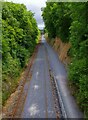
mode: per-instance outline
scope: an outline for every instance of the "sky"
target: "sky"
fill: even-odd
[[[15,3],[22,3],[26,5],[27,9],[32,11],[32,12],[36,14],[34,16],[37,22],[39,28],[42,29],[44,28],[44,23],[41,15],[42,13],[41,9],[43,6],[44,8],[46,4],[44,3],[48,0],[5,0],[10,2],[11,2],[11,1]]]

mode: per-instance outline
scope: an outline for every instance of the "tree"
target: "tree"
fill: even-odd
[[[2,6],[2,49],[2,67],[3,73],[2,71],[2,76],[3,90],[2,88],[3,94],[3,104],[8,97],[14,90],[16,87],[18,83],[17,77],[18,77],[23,68],[27,62],[29,58],[32,54],[37,43],[36,44],[36,40],[38,37],[39,32],[38,29],[36,21],[34,18],[33,14],[31,11],[27,11],[27,9],[25,5],[21,4],[17,4],[10,2],[4,2]]]

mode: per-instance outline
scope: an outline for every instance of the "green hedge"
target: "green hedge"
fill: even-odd
[[[87,52],[88,46],[88,2],[76,2],[69,3],[71,2],[65,3],[67,2],[59,3],[61,2],[55,3],[53,3],[47,2],[42,15],[45,23],[45,28],[48,33],[49,37],[53,37],[55,38],[57,36],[61,38],[63,42],[69,42],[71,43],[71,47],[68,52],[71,58],[71,64],[69,65],[68,78],[69,82],[71,83],[72,87],[76,88],[74,91],[74,95],[77,101],[77,102],[84,113],[86,117],[87,116],[88,118],[88,81],[87,77],[88,73],[88,66],[87,62],[88,56]]]
[[[2,89],[3,95],[2,93],[3,104],[9,96],[15,89],[18,84],[18,78],[23,68],[27,62],[29,58],[32,54],[36,45],[36,41],[38,37],[39,32],[36,21],[33,16],[34,16],[32,12],[27,10],[26,6],[22,4],[17,4],[10,2],[4,2],[2,6],[2,84]]]

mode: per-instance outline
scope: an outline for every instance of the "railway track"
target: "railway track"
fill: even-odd
[[[58,92],[56,86],[55,79],[53,73],[53,71],[51,70],[48,58],[47,52],[43,43],[41,43],[40,47],[44,48],[43,49],[43,52],[45,53],[40,52],[38,53],[40,56],[40,53],[44,54],[44,59],[43,59],[40,61],[45,63],[44,64],[42,67],[42,63],[40,63],[41,65],[41,70],[39,66],[40,66],[39,64],[35,62],[34,66],[38,65],[37,66],[37,71],[35,74],[35,70],[33,70],[32,76],[34,73],[34,76],[37,72],[38,75],[40,72],[40,75],[38,79],[39,82],[43,83],[40,85],[40,87],[38,82],[36,86],[38,86],[41,88],[39,91],[41,95],[40,95],[37,93],[37,95],[36,95],[34,92],[34,96],[29,102],[28,104],[27,101],[28,100],[26,100],[24,105],[25,107],[23,111],[22,112],[21,118],[26,117],[28,117],[28,113],[27,115],[24,114],[28,111],[26,110],[29,109],[29,113],[31,110],[32,103],[34,106],[34,102],[35,104],[37,100],[38,106],[40,106],[40,110],[35,109],[37,110],[33,110],[37,112],[36,113],[41,110],[41,112],[39,114],[43,114],[42,118],[43,117],[46,118],[52,118],[50,114],[50,112],[54,112],[53,113],[55,117],[56,118],[58,119],[62,117],[61,110],[58,98]],[[31,99],[31,92],[31,90],[33,94],[33,92],[31,83],[30,84],[31,89],[30,87],[28,95],[27,97],[29,97],[25,99]],[[43,97],[43,101],[41,101],[45,103],[39,103],[40,99],[39,101],[39,97],[37,97],[38,94],[38,96],[40,96]],[[35,81],[34,82],[38,80],[36,79],[37,77],[33,78],[33,75],[30,82],[31,82]],[[34,117],[32,116],[34,118],[41,118],[41,116],[41,115],[40,116],[36,114]],[[41,74],[45,75],[41,77]],[[52,107],[50,109],[50,103]],[[25,106],[29,106],[29,108],[25,108],[27,107]],[[29,116],[30,119],[32,113]],[[42,110],[42,106],[44,104],[43,108]],[[44,112],[45,113],[45,117],[44,116]],[[42,58],[41,57],[39,58],[38,59]],[[33,98],[35,99],[33,101]],[[49,76],[48,78],[46,77]],[[36,56],[38,57],[38,55]],[[40,81],[39,80],[40,78]],[[42,85],[43,84],[43,87]],[[44,97],[43,96],[44,94]],[[49,101],[50,100],[52,101]]]
[[[60,95],[59,88],[58,90],[57,80],[54,74],[53,69],[52,69],[49,61],[49,57],[47,53],[48,52],[46,48],[46,57],[48,64],[49,72],[51,85],[52,89],[52,93],[54,102],[54,108],[56,113],[56,117],[57,119],[62,118],[67,118],[66,112],[64,106],[63,102]]]
[[[55,119],[56,118],[57,119],[64,118],[61,108],[60,102],[59,99],[60,96],[58,94],[57,86],[55,77],[53,71],[50,66],[49,59],[48,60],[47,50],[45,50],[46,54],[46,58],[48,65],[48,69],[50,78],[50,82],[51,88],[52,96],[54,103]],[[23,110],[20,111],[20,115],[19,113],[17,109],[18,108],[14,109],[16,110],[14,114],[13,118],[18,117],[22,114],[21,113]],[[46,85],[46,81],[45,83],[45,92],[46,106],[46,111],[47,111],[47,100],[46,91],[47,93]],[[28,93],[29,85],[28,86],[28,87],[26,91],[27,93],[26,92],[25,98],[23,104],[24,104]],[[29,75],[30,81],[31,79],[33,70],[32,72],[31,70]],[[46,113],[47,118],[48,116],[48,112],[47,112]],[[19,105],[17,107],[21,107]],[[43,45],[42,43],[41,45]]]
[[[58,119],[63,118],[70,118],[75,116],[75,118],[80,116],[79,111],[76,115],[76,106],[75,109],[73,105],[71,104],[75,103],[69,97],[69,100],[67,97],[65,98],[61,91],[60,85],[58,81],[60,80],[56,77],[54,66],[54,62],[52,67],[51,64],[52,62],[50,61],[52,57],[50,58],[48,57],[50,57],[48,49],[46,47],[46,43],[41,43],[35,52],[35,53],[37,52],[38,53],[33,55],[33,59],[31,60],[31,64],[29,64],[29,68],[27,68],[27,73],[24,82],[23,82],[24,84],[20,94],[19,99],[16,104],[14,109],[13,110],[11,114],[10,112],[10,117],[8,112],[9,119],[10,118],[54,118]],[[69,103],[67,106],[68,99],[69,101],[71,108],[69,107]],[[58,70],[59,68],[61,72],[60,65],[57,69]],[[62,82],[63,87],[61,88],[64,88],[64,86]],[[62,72],[64,71],[62,68]],[[60,71],[59,74],[61,75]],[[71,111],[71,112],[68,111],[72,110]],[[56,65],[55,68],[57,67]],[[64,79],[59,79],[62,80]],[[50,53],[52,53],[51,51]],[[73,103],[71,103],[72,101]],[[56,61],[57,63],[57,60]]]
[[[49,71],[51,80],[52,92],[53,93],[54,105],[56,113],[56,118],[67,118],[66,112],[64,106],[63,102],[60,95],[57,85],[55,76],[54,75],[54,74],[50,68]]]

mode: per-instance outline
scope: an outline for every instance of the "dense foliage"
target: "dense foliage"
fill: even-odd
[[[69,51],[69,53],[71,57],[71,64],[69,65],[69,69],[68,78],[72,85],[73,86],[75,86],[74,94],[76,98],[79,105],[84,112],[84,114],[88,115],[88,82],[87,75],[88,67],[87,62],[88,54],[87,56],[88,40],[88,2],[83,3],[77,2],[79,3],[75,2],[77,3],[46,3],[46,7],[44,8],[43,15],[44,20],[45,24],[45,29],[48,33],[49,37],[53,37],[55,38],[57,36],[61,38],[63,42],[65,42],[69,41],[71,43],[71,47]]]
[[[29,57],[31,56],[36,45],[36,43],[38,36],[39,32],[36,21],[33,16],[33,14],[31,11],[27,11],[25,5],[21,4],[17,4],[10,2],[4,2],[2,6],[2,49],[2,59],[3,57],[2,64],[2,80],[3,90],[2,88],[3,96],[3,103],[14,90],[17,85],[18,81],[17,79],[23,68],[27,62]]]
[[[68,41],[69,33],[69,28],[71,24],[71,19],[69,15],[69,12],[66,12],[70,10],[67,8],[67,2],[66,4],[62,3],[52,3],[54,2],[50,3],[51,2],[47,3],[47,7],[44,9],[43,14],[43,18],[46,26],[45,26],[48,32],[50,38],[55,38],[57,36],[61,38],[64,42]]]

